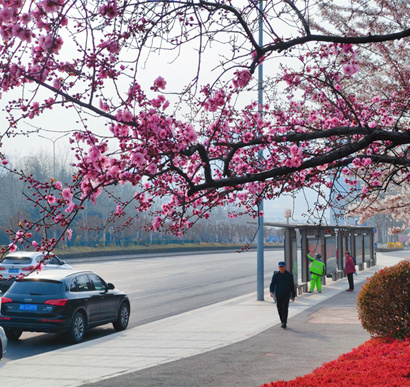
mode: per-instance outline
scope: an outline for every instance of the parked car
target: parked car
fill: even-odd
[[[1,299],[0,324],[4,329],[9,340],[18,340],[23,331],[40,332],[62,332],[71,343],[79,343],[84,337],[85,331],[90,328],[109,323],[113,324],[115,330],[121,331],[127,328],[130,315],[130,302],[126,294],[116,289],[113,284],[107,283],[94,272],[83,270],[45,270],[15,281]]]
[[[0,361],[4,355],[6,351],[7,343],[7,338],[5,334],[4,330],[1,326],[0,329]]]
[[[16,278],[29,275],[39,264],[46,256],[47,258],[44,263],[43,269],[71,269],[73,268],[53,254],[46,255],[46,253],[38,252],[17,251],[6,255],[0,263],[0,291],[4,292],[9,288]]]

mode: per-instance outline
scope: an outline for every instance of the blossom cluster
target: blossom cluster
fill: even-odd
[[[152,54],[164,44],[181,46],[183,41],[190,41],[190,28],[203,36],[196,28],[195,12],[186,15],[168,2],[157,4],[146,2],[97,1],[95,8],[74,0],[4,1],[0,2],[0,34],[2,38],[0,75],[3,94],[21,91],[21,97],[13,99],[4,108],[8,115],[8,135],[19,131],[19,123],[27,119],[33,124],[51,109],[73,109],[80,117],[70,139],[76,158],[73,181],[64,185],[56,182],[38,182],[29,176],[21,175],[34,191],[33,204],[41,208],[44,222],[26,222],[14,231],[9,249],[29,241],[32,228],[47,231],[54,225],[67,229],[86,201],[96,202],[105,188],[117,184],[129,184],[136,188],[133,200],[116,203],[112,218],[125,216],[125,208],[133,206],[138,212],[149,211],[152,218],[151,230],[166,229],[179,236],[197,220],[209,216],[209,211],[218,206],[230,206],[256,217],[262,216],[257,207],[264,198],[273,199],[285,193],[312,187],[321,197],[341,175],[351,192],[364,201],[399,177],[408,184],[410,176],[403,165],[391,159],[408,160],[408,144],[399,135],[407,132],[408,81],[365,92],[370,86],[360,78],[367,65],[356,46],[344,43],[315,43],[293,55],[291,48],[283,56],[298,60],[298,65],[282,65],[281,72],[266,84],[266,90],[281,90],[276,99],[260,106],[256,101],[243,102],[242,94],[255,85],[253,74],[246,59],[241,62],[232,61],[232,68],[222,65],[227,78],[201,88],[189,87],[180,92],[175,109],[171,112],[172,94],[164,74],[157,74],[145,91],[138,77],[148,41]],[[270,57],[257,50],[253,41],[249,48],[246,43],[248,58],[259,64]],[[110,133],[105,135],[88,122],[88,114],[98,116]],[[242,46],[232,39],[232,53],[238,61],[243,53]],[[244,17],[255,10],[253,1],[234,15]],[[54,239],[37,242],[37,248],[48,249],[56,245]],[[228,19],[228,5],[219,20],[226,27],[236,25]],[[179,38],[169,38],[179,22],[181,30]],[[216,28],[207,26],[211,44]],[[285,43],[275,35],[272,47]],[[184,102],[189,113],[181,114],[179,108]],[[27,84],[34,90],[28,99]],[[162,5],[168,12],[156,12]],[[189,2],[187,10],[198,6]],[[152,206],[159,198],[161,206]],[[2,165],[8,165],[2,154]],[[357,193],[358,183],[364,184]],[[343,202],[340,192],[336,198]],[[278,54],[284,50],[277,46]]]

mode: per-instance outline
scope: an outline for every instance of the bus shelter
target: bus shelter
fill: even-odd
[[[291,272],[299,289],[307,290],[307,284],[310,280],[309,265],[311,261],[307,257],[308,252],[313,257],[320,253],[326,266],[326,276],[331,277],[335,280],[345,277],[345,259],[344,252],[349,251],[356,262],[356,267],[360,271],[376,264],[376,257],[374,239],[374,228],[370,227],[350,226],[322,226],[306,224],[294,224],[274,223],[264,222],[264,227],[278,227],[284,229],[284,259],[286,263],[287,270]]]

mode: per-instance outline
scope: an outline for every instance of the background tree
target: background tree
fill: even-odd
[[[396,0],[351,0],[347,6],[330,1],[323,6],[315,1],[263,1],[263,13],[256,1],[83,1],[4,1],[0,7],[0,32],[2,39],[0,67],[3,96],[7,98],[8,128],[3,135],[11,136],[20,133],[24,120],[51,124],[57,110],[72,112],[66,123],[68,131],[75,127],[72,139],[77,171],[68,187],[57,181],[40,181],[21,172],[22,177],[37,194],[32,200],[44,216],[41,222],[26,221],[16,235],[15,242],[24,243],[28,230],[44,228],[46,236],[41,243],[43,249],[53,248],[55,241],[48,238],[47,229],[53,224],[68,230],[87,200],[93,202],[112,185],[129,183],[136,188],[132,200],[117,198],[112,217],[124,218],[125,210],[134,207],[138,213],[147,211],[155,218],[149,228],[155,231],[162,227],[179,236],[216,206],[238,205],[237,213],[258,216],[257,205],[263,197],[271,199],[284,193],[311,187],[325,198],[343,174],[354,192],[359,179],[366,185],[360,194],[362,199],[391,184],[408,184],[410,179],[408,154],[410,137],[408,126],[409,83],[398,78],[406,73],[394,69],[405,67],[404,57],[396,54],[408,50],[410,31],[408,2]],[[370,84],[362,76],[374,76],[366,59],[382,53],[377,44],[381,42],[395,42],[398,48],[387,68],[377,68],[382,74]],[[273,68],[265,85],[265,104],[258,106],[249,94],[256,85],[252,75],[261,62]],[[264,44],[260,47],[257,37],[261,18],[264,26]],[[177,70],[165,80],[159,72],[165,71],[165,64],[155,67],[163,59],[170,72]],[[164,200],[160,208],[151,207],[155,197]]]

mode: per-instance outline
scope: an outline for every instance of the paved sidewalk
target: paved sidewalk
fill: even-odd
[[[266,290],[264,303],[256,301],[256,293],[250,294],[104,337],[20,360],[9,361],[0,367],[0,379],[3,386],[12,387],[82,386],[93,383],[97,386],[181,386],[185,385],[212,386],[246,386],[247,369],[229,366],[224,368],[222,363],[228,361],[236,354],[240,357],[236,361],[248,366],[254,372],[248,383],[263,383],[271,380],[288,379],[311,370],[366,341],[369,336],[358,323],[355,307],[355,298],[360,289],[359,285],[380,268],[393,265],[403,259],[378,253],[378,265],[361,272],[355,278],[356,290],[354,294],[346,293],[347,280],[329,281],[324,287],[322,293],[304,294],[291,304],[287,331],[280,329],[276,309]],[[261,356],[262,352],[264,362],[269,361],[265,370],[271,373],[270,377],[258,373],[256,362],[249,362],[251,354]],[[219,381],[209,378],[213,370],[219,372]],[[312,326],[320,328],[321,332],[313,333]],[[319,355],[325,346],[325,360]],[[270,347],[275,347],[275,353],[266,352]],[[310,324],[308,329],[302,329],[307,320]],[[273,372],[276,367],[281,369],[280,373]],[[355,326],[353,333],[348,327]],[[202,371],[202,381],[198,380]],[[229,357],[223,358],[224,352]]]

